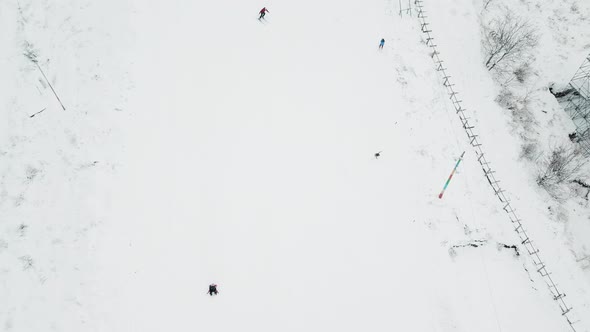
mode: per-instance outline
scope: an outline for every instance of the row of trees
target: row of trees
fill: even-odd
[[[588,160],[575,145],[561,145],[550,148],[548,153],[540,153],[536,141],[536,137],[530,137],[535,130],[530,127],[536,125],[535,118],[529,106],[531,99],[531,90],[530,83],[526,82],[531,70],[530,64],[535,60],[535,49],[538,45],[540,37],[534,25],[528,20],[518,16],[506,8],[489,11],[493,0],[483,0],[484,10],[482,17],[482,45],[484,64],[503,89],[497,99],[498,103],[511,112],[514,120],[521,126],[525,143],[523,147],[521,156],[534,162],[538,167],[536,182],[557,200],[565,199],[570,191],[570,184],[587,192],[583,195],[587,200],[590,193],[590,188],[585,181],[584,171]]]
[[[484,21],[482,28],[483,34],[482,45],[485,58],[484,63],[487,69],[504,77],[508,74],[512,75],[520,81],[524,81],[524,75],[523,71],[534,58],[533,52],[539,41],[539,36],[535,31],[534,26],[528,21],[514,14],[507,10],[503,10],[500,15],[494,17],[488,21]]]

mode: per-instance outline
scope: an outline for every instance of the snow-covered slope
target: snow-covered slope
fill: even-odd
[[[327,331],[394,331],[570,331],[525,253],[504,246],[518,245],[518,240],[485,180],[437,75],[415,18],[397,16],[397,5],[391,1],[277,1],[266,4],[251,1],[83,2],[17,1],[0,3],[1,40],[9,51],[2,58],[2,95],[0,225],[0,275],[1,279],[0,324],[6,331],[192,331]],[[452,38],[444,33],[451,27],[477,27],[474,16],[469,23],[447,16],[458,8],[429,3],[433,23],[442,28],[439,45],[459,66],[450,65],[469,104],[493,103],[494,90],[479,58],[476,31],[469,31],[465,52],[452,53]],[[579,318],[589,317],[587,285],[565,248],[545,227],[536,228],[542,250],[558,252],[548,264],[575,303]],[[501,157],[501,150],[515,138],[502,132],[498,143],[482,137],[498,157],[501,174],[513,182],[515,160]],[[67,109],[63,111],[35,65],[23,53],[32,50]],[[468,151],[442,200],[437,196],[462,151]],[[534,191],[526,179],[507,186],[518,197]],[[217,282],[221,294],[212,298],[205,294],[209,283]],[[257,11],[265,4],[270,11],[265,22],[257,21]],[[483,137],[494,130],[480,119]],[[380,38],[386,39],[384,50],[376,49]],[[529,208],[527,200],[520,198],[522,208]],[[535,221],[534,211],[524,221]]]

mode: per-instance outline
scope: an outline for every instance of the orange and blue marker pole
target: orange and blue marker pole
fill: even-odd
[[[443,189],[439,195],[439,199],[442,199],[444,193],[458,167],[464,156],[465,152],[465,150],[461,155],[454,168],[446,182],[443,188]]]

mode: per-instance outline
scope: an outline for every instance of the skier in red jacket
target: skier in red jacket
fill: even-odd
[[[264,18],[266,12],[269,12],[267,8],[266,10],[266,7],[264,7],[260,10],[259,14],[260,14],[259,20]]]

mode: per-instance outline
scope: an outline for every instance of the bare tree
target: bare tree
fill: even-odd
[[[537,184],[546,189],[549,194],[555,198],[560,198],[561,194],[561,191],[559,187],[562,183],[568,182],[579,175],[580,171],[585,165],[587,163],[587,159],[582,156],[579,150],[565,146],[559,146],[552,150],[550,155],[542,158],[540,171],[537,177]]]
[[[521,59],[538,44],[538,36],[529,22],[518,17],[507,11],[505,11],[501,16],[491,20],[488,24],[484,24],[483,29],[484,34],[482,43],[485,54],[485,65],[490,71],[501,64],[514,64],[517,60]]]

